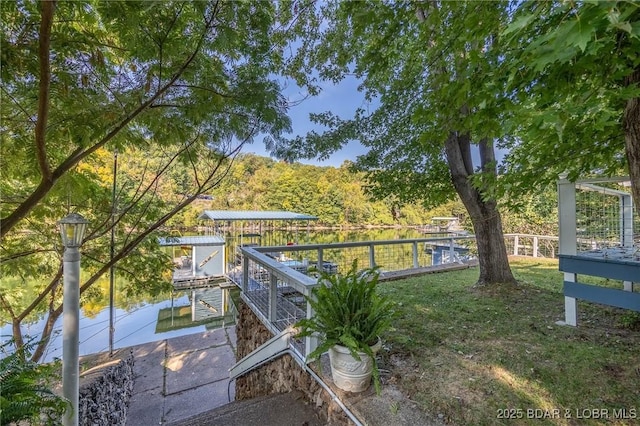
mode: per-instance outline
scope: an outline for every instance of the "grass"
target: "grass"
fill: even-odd
[[[473,288],[478,276],[477,268],[423,276],[380,284],[379,289],[397,304],[397,314],[394,330],[384,336],[386,347],[380,365],[384,382],[393,383],[424,410],[452,424],[464,425],[527,424],[581,425],[596,424],[630,425],[640,423],[640,320],[637,313],[579,301],[578,327],[560,326],[555,322],[564,319],[564,297],[562,293],[562,277],[556,260],[513,258],[510,265],[520,285],[491,288]],[[601,285],[615,285],[602,279]],[[505,414],[516,419],[503,419]]]

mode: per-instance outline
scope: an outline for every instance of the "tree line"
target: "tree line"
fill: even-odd
[[[429,223],[433,213],[417,203],[401,205],[393,196],[382,199],[373,199],[366,191],[366,182],[363,174],[352,170],[352,164],[347,161],[338,168],[308,165],[297,162],[290,163],[251,154],[243,154],[236,158],[223,182],[216,188],[184,210],[182,214],[171,221],[173,225],[195,226],[203,209],[226,210],[282,210],[310,214],[318,217],[318,221],[313,223],[319,226],[363,226],[367,225],[390,226],[416,226]],[[456,206],[451,205],[447,215],[453,214]],[[464,211],[457,206],[457,212],[461,215]]]
[[[473,232],[472,224],[462,203],[455,199],[430,208],[419,202],[400,202],[396,197],[390,196],[380,199],[373,197],[367,190],[367,181],[364,173],[357,170],[352,162],[346,160],[340,167],[306,165],[298,162],[291,163],[253,154],[240,154],[219,186],[192,203],[166,225],[171,229],[188,228],[193,229],[202,223],[197,219],[204,209],[221,210],[284,210],[310,214],[319,217],[316,226],[342,227],[377,226],[408,226],[419,227],[431,224],[434,217],[457,217],[464,228]],[[557,231],[555,187],[551,186],[544,191],[526,195],[521,208],[506,202],[502,202],[505,219],[504,232],[556,235]],[[180,190],[188,191],[187,187]]]

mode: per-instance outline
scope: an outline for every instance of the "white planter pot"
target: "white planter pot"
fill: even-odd
[[[361,359],[360,361],[354,358],[346,347],[337,345],[329,349],[329,355],[333,381],[337,387],[343,390],[353,392],[361,392],[367,389],[370,385],[374,360],[366,354],[362,352],[358,353]],[[380,340],[371,348],[373,353],[378,352],[381,347],[381,342]]]

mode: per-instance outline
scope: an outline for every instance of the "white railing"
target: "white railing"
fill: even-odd
[[[315,277],[307,275],[315,270],[322,270],[332,273],[348,270],[355,260],[361,268],[378,266],[385,272],[404,270],[444,263],[458,262],[462,263],[477,256],[475,236],[455,236],[447,237],[321,244],[242,248],[242,269],[236,268],[229,273],[229,277],[241,287],[243,299],[275,336],[296,323],[301,319],[311,317],[314,313],[304,297],[311,295],[311,289],[318,285]],[[505,241],[509,254],[525,256],[556,258],[558,251],[558,237],[521,234],[505,234]],[[303,341],[294,339],[293,347],[303,358],[317,346],[316,338],[307,338]]]
[[[550,258],[557,258],[559,250],[559,238],[552,236],[533,235],[527,234],[505,234],[505,243],[507,247],[507,252],[509,255]]]

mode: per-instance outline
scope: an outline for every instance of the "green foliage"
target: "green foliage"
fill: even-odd
[[[365,173],[368,191],[376,198],[391,200],[391,214],[394,219],[398,216],[396,208],[407,203],[420,203],[429,209],[459,197],[464,204],[480,240],[478,255],[482,271],[480,281],[484,283],[513,282],[501,233],[500,216],[496,203],[499,193],[495,189],[497,179],[496,148],[506,136],[503,121],[509,116],[512,99],[505,88],[505,81],[500,79],[504,55],[497,36],[509,18],[512,9],[507,1],[477,2],[413,2],[335,1],[320,7],[326,30],[305,35],[312,42],[298,50],[298,57],[317,69],[321,77],[335,81],[355,76],[368,104],[357,109],[346,119],[330,111],[310,115],[310,119],[326,128],[323,133],[313,132],[289,140],[277,139],[274,154],[283,158],[322,157],[357,139],[369,151],[357,159],[353,167]]]
[[[540,188],[538,192],[521,194],[520,196],[502,200],[501,201],[504,205],[502,217],[503,231],[506,233],[517,233],[541,235],[558,235],[558,226],[557,197],[555,184]]]
[[[60,367],[59,363],[45,364],[38,364],[29,360],[31,349],[33,345],[29,343],[17,348],[10,348],[15,344],[12,340],[0,346],[0,352],[3,357],[0,361],[0,424],[5,425],[20,422],[39,425],[43,424],[52,425],[59,424],[62,416],[69,405],[63,398],[55,394],[51,389],[52,382],[58,378]]]
[[[324,31],[307,33],[296,63],[317,69],[320,77],[334,82],[353,76],[360,78],[359,87],[368,102],[346,119],[330,111],[311,114],[310,119],[328,129],[276,143],[274,153],[284,158],[325,156],[355,139],[370,149],[355,165],[366,172],[372,193],[378,197],[397,196],[401,202],[421,200],[431,207],[451,198],[454,192],[442,147],[450,133],[469,133],[471,144],[487,138],[505,153],[509,152],[505,163],[499,165],[500,179],[466,160],[465,167],[484,199],[501,197],[505,192],[510,202],[553,182],[566,171],[570,179],[597,174],[635,173],[633,187],[640,187],[640,164],[631,167],[638,157],[638,127],[640,88],[640,7],[637,1],[542,2],[371,2],[357,1],[329,2],[320,8]]]
[[[282,140],[275,148],[275,154],[284,158],[307,157],[322,157],[338,149],[352,140],[357,140],[370,150],[356,160],[355,167],[365,172],[370,191],[377,198],[395,196],[399,203],[419,202],[430,208],[456,197],[444,151],[444,144],[451,134],[469,134],[472,145],[485,138],[490,141],[504,137],[503,122],[509,102],[501,85],[496,83],[495,75],[500,67],[501,52],[495,36],[509,16],[507,2],[439,2],[435,3],[369,2],[329,2],[321,8],[326,30],[319,34],[313,33],[304,36],[313,47],[297,51],[300,60],[317,69],[321,77],[331,80],[341,80],[353,74],[361,80],[359,87],[369,104],[353,112],[352,117],[345,119],[329,111],[310,115],[310,119],[326,128],[324,133],[313,132],[288,141]],[[479,172],[477,165],[465,164],[468,173]]]
[[[171,267],[170,259],[156,247],[154,231],[187,206],[199,194],[207,194],[222,181],[229,165],[244,143],[252,143],[258,136],[269,141],[291,130],[287,100],[281,95],[279,78],[285,73],[285,44],[297,36],[290,26],[298,13],[292,2],[274,2],[162,1],[146,2],[81,0],[43,3],[33,0],[0,2],[0,71],[2,98],[0,105],[1,217],[0,275],[13,277],[10,286],[0,285],[0,307],[14,321],[22,321],[42,312],[53,322],[61,314],[60,279],[62,259],[56,222],[72,210],[80,213],[91,222],[82,249],[82,291],[89,300],[88,288],[114,264],[126,275],[130,294],[142,289],[156,293],[168,285],[163,276]],[[14,282],[37,289],[32,300],[16,300],[10,293]],[[112,202],[113,152],[119,152],[115,206]],[[114,228],[116,236],[114,259],[110,257],[110,231]]]
[[[634,330],[640,330],[640,313],[633,311],[628,311],[620,316],[619,325],[623,328]]]
[[[625,156],[625,128],[630,129],[630,122],[625,126],[625,109],[630,105],[629,101],[640,98],[640,89],[637,78],[640,67],[640,6],[634,1],[539,2],[527,1],[519,4],[515,11],[513,22],[501,33],[506,53],[504,77],[508,80],[508,90],[513,93],[516,105],[512,119],[505,123],[514,138],[506,145],[510,148],[504,182],[514,195],[539,184],[554,182],[560,173],[567,173],[570,180],[595,174],[616,175],[628,173],[627,161],[634,157]]]
[[[374,360],[373,378],[376,389],[379,393],[379,373],[371,347],[376,344],[381,335],[390,328],[393,315],[393,305],[387,298],[377,293],[376,289],[378,282],[379,273],[377,268],[366,269],[361,271],[357,270],[357,261],[354,261],[349,271],[345,274],[331,274],[321,271],[319,277],[319,285],[312,290],[312,295],[306,298],[314,312],[313,317],[301,320],[296,325],[299,329],[298,337],[317,335],[320,339],[319,345],[308,357],[317,358],[333,346],[340,345],[348,348],[352,356],[359,360],[358,352],[364,353]]]

